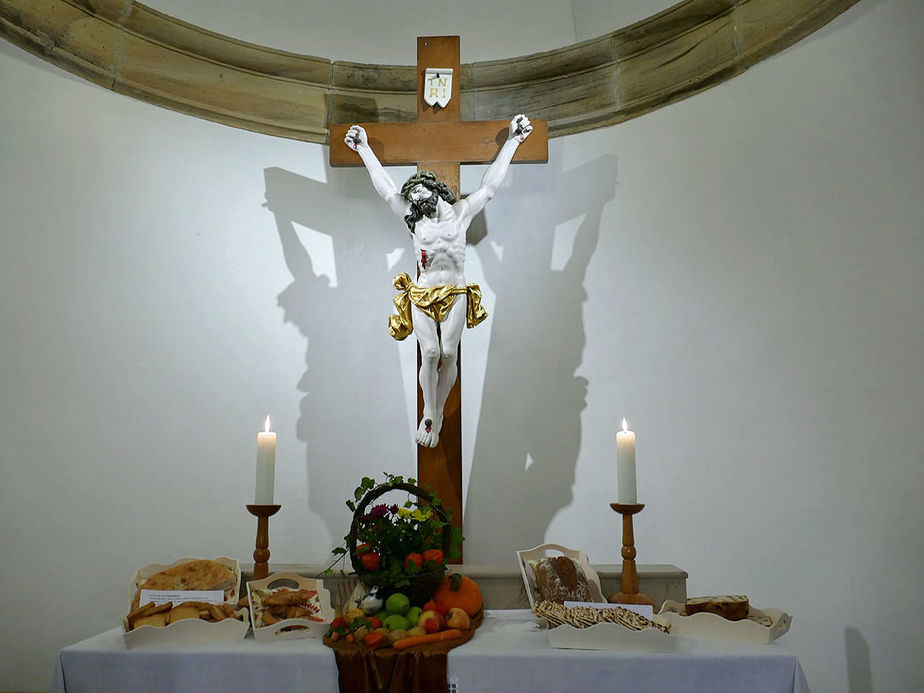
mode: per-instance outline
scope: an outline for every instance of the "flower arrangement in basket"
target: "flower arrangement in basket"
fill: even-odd
[[[353,497],[345,503],[354,513],[349,534],[344,538],[346,546],[334,548],[333,553],[349,557],[355,573],[367,589],[377,588],[382,597],[399,590],[411,596],[415,595],[427,599],[435,591],[444,577],[447,561],[460,555],[462,538],[460,530],[451,524],[451,513],[445,510],[436,495],[417,486],[416,480],[386,473],[386,481],[379,483],[365,476]],[[374,502],[389,492],[406,492],[406,498],[400,503]]]

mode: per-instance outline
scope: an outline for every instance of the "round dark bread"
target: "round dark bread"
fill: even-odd
[[[572,559],[566,556],[545,557],[538,561],[533,568],[535,582],[540,599],[560,603],[567,601],[587,602],[592,601],[589,583],[581,567]]]

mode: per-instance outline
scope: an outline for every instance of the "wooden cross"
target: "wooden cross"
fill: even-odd
[[[344,143],[344,136],[351,125],[360,124],[367,132],[369,144],[383,165],[417,165],[419,170],[430,170],[459,197],[460,193],[460,164],[488,164],[494,159],[508,135],[509,120],[462,121],[460,103],[460,38],[456,36],[417,37],[417,120],[413,122],[385,123],[347,123],[330,125],[330,166],[361,166],[362,162],[357,154]],[[444,508],[451,511],[454,525],[462,528],[461,372],[448,398],[438,445],[432,448],[418,446],[417,474],[419,483],[435,491],[442,500]],[[539,163],[548,162],[548,121],[530,118],[533,132],[518,148],[513,161]],[[427,105],[424,99],[426,68],[452,68],[451,98],[445,107]],[[418,422],[422,416],[424,399],[418,385]],[[418,371],[421,365],[418,348]],[[458,362],[461,368],[461,347]]]

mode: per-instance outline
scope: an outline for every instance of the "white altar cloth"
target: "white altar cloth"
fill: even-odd
[[[796,654],[778,643],[767,645],[743,644],[714,640],[678,638],[675,650],[669,653],[552,649],[545,633],[536,627],[528,610],[488,611],[480,629],[470,642],[449,652],[448,677],[458,693],[483,693],[508,690],[562,691],[567,690],[697,693],[708,691],[715,693],[808,693],[808,686]],[[260,643],[251,637],[238,641],[194,648],[125,649],[120,628],[115,628],[61,650],[49,693],[189,692],[302,691],[309,693],[338,693],[338,677],[334,654],[317,638]]]

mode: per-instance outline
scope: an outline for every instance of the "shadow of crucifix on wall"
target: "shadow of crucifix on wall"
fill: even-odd
[[[579,374],[585,343],[583,307],[587,295],[584,285],[587,268],[597,246],[603,209],[614,196],[617,179],[616,157],[607,154],[571,170],[562,171],[561,155],[553,151],[546,167],[519,167],[512,171],[513,186],[494,200],[487,212],[487,240],[477,246],[487,283],[496,296],[478,427],[465,508],[466,559],[482,563],[508,563],[515,560],[515,551],[541,544],[555,514],[570,504],[582,434],[581,413],[586,406],[588,380]]]
[[[310,510],[323,520],[335,545],[348,529],[349,512],[344,503],[363,476],[375,476],[383,470],[399,473],[413,468],[413,452],[406,434],[412,412],[405,411],[399,353],[385,327],[391,308],[390,263],[399,262],[406,239],[393,227],[384,223],[380,199],[369,195],[366,171],[339,171],[324,183],[278,168],[265,169],[266,207],[273,213],[285,261],[293,280],[277,297],[286,321],[294,324],[306,340],[305,370],[296,384],[302,394],[296,438],[306,444],[305,459]],[[381,277],[379,285],[369,277]]]

